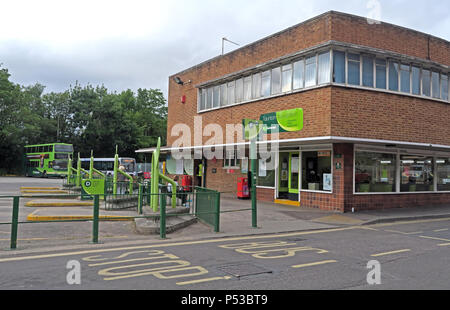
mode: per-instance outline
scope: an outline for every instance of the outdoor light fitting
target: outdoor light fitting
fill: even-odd
[[[189,84],[193,81],[189,80],[186,82],[186,83],[182,81],[180,77],[176,76],[178,77],[174,77],[173,79],[176,83],[180,85]]]

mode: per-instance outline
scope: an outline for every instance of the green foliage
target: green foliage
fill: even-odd
[[[159,136],[165,144],[166,137],[167,115],[167,108],[166,101],[161,91],[156,89],[139,89],[136,94],[132,90],[127,90],[120,93],[110,92],[103,86],[92,87],[92,85],[82,86],[77,83],[64,92],[44,94],[45,85],[37,84],[25,87],[12,83],[9,79],[10,75],[8,70],[0,67],[0,173],[21,173],[23,168],[23,147],[27,144],[58,142],[73,144],[75,152],[80,152],[82,157],[89,157],[92,149],[95,157],[113,157],[115,152],[115,145],[119,146],[119,155],[134,157],[143,161],[142,155],[137,156],[134,150],[155,145]]]

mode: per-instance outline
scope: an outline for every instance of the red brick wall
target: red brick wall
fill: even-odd
[[[380,92],[339,87],[332,87],[331,94],[332,98],[331,113],[332,135],[337,136],[401,141],[450,145],[450,105],[431,100]]]
[[[377,24],[369,24],[365,18],[344,14],[333,14],[331,21],[331,36],[333,40],[371,47],[429,60],[442,64],[450,65],[450,46],[449,42],[432,36],[405,28],[385,23]]]

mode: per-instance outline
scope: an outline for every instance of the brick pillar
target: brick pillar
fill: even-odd
[[[333,145],[334,160],[333,158],[333,197],[336,209],[342,212],[346,212],[351,211],[351,205],[353,194],[353,144],[347,143],[337,143]]]

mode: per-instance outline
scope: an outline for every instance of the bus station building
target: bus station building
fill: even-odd
[[[262,116],[302,112],[302,128],[284,128],[281,133],[265,135],[266,141],[258,141],[259,146],[265,145],[271,151],[269,140],[277,143],[278,147],[272,155],[275,165],[268,165],[264,158],[258,159],[257,198],[261,200],[340,212],[401,207],[450,204],[450,103],[449,99],[450,41],[399,26],[334,11],[330,11],[233,51],[198,64],[169,77],[167,146],[161,148],[161,152],[167,154],[166,167],[169,174],[192,174],[195,184],[236,195],[238,178],[248,177],[249,161],[248,141],[239,140],[239,129],[233,135],[234,140],[226,136],[227,125],[242,124],[243,119],[262,120]],[[196,152],[219,145],[227,149],[223,157],[195,157]],[[175,149],[191,153],[193,159],[176,160],[170,155]],[[190,129],[190,135],[182,137],[187,143],[180,144],[180,128]],[[217,125],[221,126],[223,136],[213,138]],[[154,149],[143,149],[136,152],[150,152]]]

